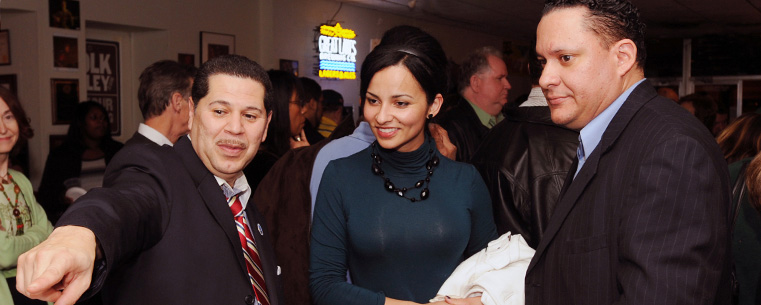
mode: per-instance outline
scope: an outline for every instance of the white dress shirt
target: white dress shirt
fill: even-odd
[[[140,123],[137,132],[160,146],[166,145],[173,146],[173,142],[168,139],[168,138],[158,131],[151,127],[143,123]]]

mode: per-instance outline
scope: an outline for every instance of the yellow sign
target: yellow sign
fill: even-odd
[[[339,22],[334,26],[324,25],[320,26],[320,34],[328,36],[335,37],[350,39],[355,39],[356,35],[354,31],[349,29],[343,29]]]
[[[319,31],[321,35],[317,38],[317,44],[319,63],[319,67],[318,74],[320,78],[351,79],[356,79],[356,57],[357,53],[355,37],[357,36],[353,30],[342,28],[338,22],[335,26],[325,25],[320,26]]]
[[[321,70],[323,69],[319,70],[319,77],[322,78],[328,78],[347,79],[356,79],[356,72],[335,71],[333,70]]]

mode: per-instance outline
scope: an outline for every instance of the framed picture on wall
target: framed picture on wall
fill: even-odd
[[[235,35],[200,31],[200,49],[201,59],[200,63],[202,64],[212,58],[223,55],[231,54],[235,54]]]
[[[195,66],[195,59],[194,54],[182,53],[178,53],[178,62],[189,66]]]
[[[114,41],[107,41],[86,39],[86,51],[88,59],[88,67],[86,75],[88,80],[87,93],[87,100],[98,102],[105,107],[111,125],[111,134],[116,136],[121,135],[121,104],[120,95],[121,75],[120,70],[119,43]]]
[[[280,70],[292,73],[297,77],[299,76],[299,68],[298,61],[294,60],[280,59]]]
[[[15,74],[8,74],[4,75],[0,75],[0,86],[6,87],[8,89],[17,97],[18,97],[17,84],[17,78]]]
[[[78,42],[76,37],[58,36],[53,36],[54,67],[61,69],[78,69]]]
[[[10,45],[9,30],[0,30],[0,65],[10,65],[11,63]]]
[[[78,0],[49,0],[49,23],[50,27],[79,30],[80,26],[80,9]]]
[[[73,120],[75,108],[79,101],[79,88],[78,79],[51,79],[51,94],[52,116],[53,125],[63,125],[68,124]]]

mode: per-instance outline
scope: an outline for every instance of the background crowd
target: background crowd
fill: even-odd
[[[178,167],[203,163],[223,187],[228,206],[244,196],[245,222],[236,223],[245,249],[247,237],[256,255],[245,252],[240,262],[257,261],[245,269],[253,287],[253,299],[265,304],[380,304],[429,303],[461,262],[486,248],[501,235],[511,233],[537,252],[530,264],[508,274],[524,284],[510,301],[534,304],[588,304],[626,298],[633,303],[650,303],[657,298],[674,298],[674,303],[691,304],[685,290],[712,287],[694,296],[707,300],[730,298],[737,304],[757,304],[761,290],[761,121],[761,109],[730,120],[726,107],[701,92],[680,97],[670,88],[655,89],[644,77],[643,28],[635,8],[626,1],[609,0],[600,8],[583,1],[548,1],[527,68],[532,81],[531,94],[508,104],[509,73],[501,52],[491,47],[476,48],[462,63],[453,64],[435,38],[417,27],[397,26],[388,31],[361,65],[359,120],[345,114],[343,95],[333,90],[323,90],[316,81],[284,71],[262,71],[253,61],[224,57],[196,69],[171,61],[160,61],[146,68],[140,77],[139,102],[145,122],[126,146],[112,139],[107,111],[95,101],[80,102],[64,141],[49,152],[40,187],[35,194],[28,179],[9,160],[33,133],[18,98],[0,86],[0,268],[7,281],[0,282],[0,304],[36,304],[15,290],[18,257],[46,239],[56,223],[73,224],[89,216],[81,208],[65,213],[82,202],[95,206],[97,200],[122,204],[118,210],[145,222],[138,212],[154,198],[167,206],[149,207],[166,218],[148,221],[130,239],[136,247],[123,249],[96,229],[98,253],[92,261],[118,265],[95,268],[94,287],[104,287],[105,300],[119,300],[120,287],[138,287],[134,267],[159,268],[147,258],[164,248],[192,238],[163,235],[174,230],[167,215],[181,214],[181,223],[194,218],[170,203],[177,187],[153,158],[144,161],[161,169],[117,165],[122,171],[151,177],[162,185],[139,193],[128,186],[132,178],[109,167],[115,156],[139,159],[139,152],[171,157],[163,149],[178,144]],[[203,143],[208,120],[196,107],[214,93],[216,74],[256,81],[250,88],[262,88],[262,114],[245,113],[229,122],[265,120],[260,146],[231,140],[212,143],[252,153],[249,159],[237,156],[233,180],[218,176],[214,157],[189,158],[191,144]],[[555,37],[580,25],[592,10],[604,18],[629,20],[618,33],[578,30],[575,43],[600,39],[599,53],[617,49],[615,69],[581,55],[556,54]],[[486,296],[465,294],[439,303],[472,304],[486,300]],[[572,65],[588,65],[602,72],[580,82]],[[619,91],[592,92],[594,80],[609,80]],[[254,72],[223,69],[225,60],[240,61]],[[657,290],[661,282],[650,277],[676,282],[678,292]],[[208,181],[191,172],[186,180],[201,185]],[[136,197],[121,203],[111,191]],[[92,292],[86,302],[101,303],[101,295]],[[214,109],[214,115],[237,114],[236,110]],[[232,127],[221,133],[249,133]],[[273,277],[274,258],[278,258],[277,277]],[[141,204],[132,211],[123,204]],[[564,105],[571,95],[575,106]],[[687,285],[685,277],[700,279]]]

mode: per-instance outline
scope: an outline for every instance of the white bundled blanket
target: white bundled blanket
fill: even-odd
[[[436,297],[430,300],[431,302],[444,301],[446,296],[453,298],[464,298],[481,296],[481,302],[485,305],[523,305],[525,301],[525,277],[528,266],[535,252],[525,241],[521,235],[513,235],[509,232],[490,242],[487,247],[464,261],[455,269],[453,273],[441,287]]]

